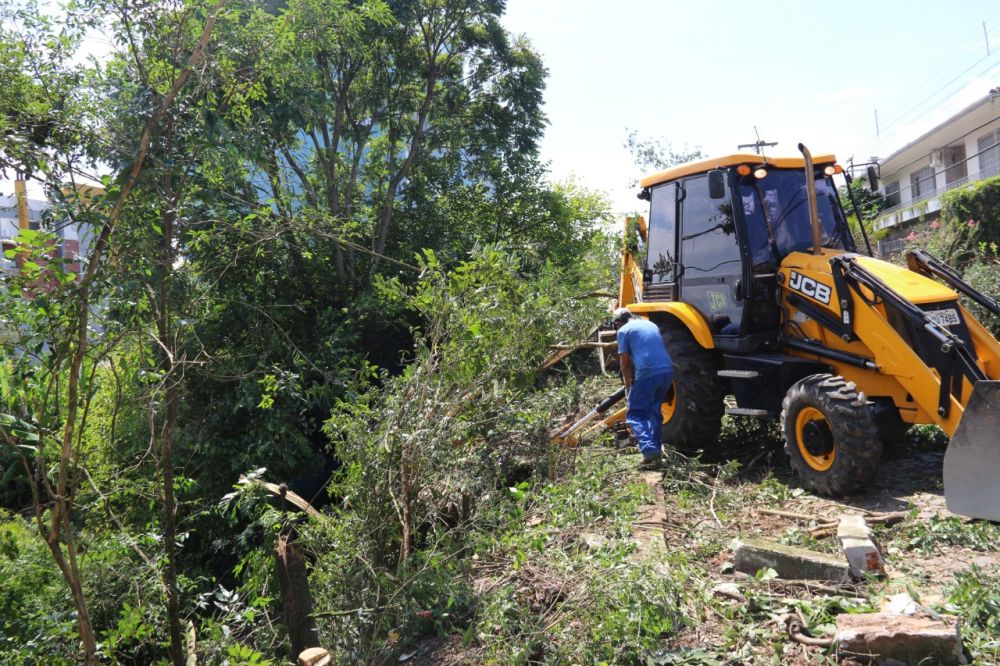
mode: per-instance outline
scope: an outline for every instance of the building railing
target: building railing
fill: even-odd
[[[997,175],[996,170],[989,170],[992,172],[979,172],[971,174],[948,183],[942,188],[935,187],[931,192],[921,193],[918,197],[883,210],[875,224],[876,229],[884,228],[888,226],[895,226],[904,220],[900,219],[892,224],[881,224],[884,219],[900,211],[916,207],[949,191],[977,181]]]

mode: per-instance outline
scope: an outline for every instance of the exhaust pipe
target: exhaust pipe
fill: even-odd
[[[818,206],[815,185],[815,178],[811,154],[804,144],[799,143],[798,148],[804,157],[805,165],[806,188],[808,207],[810,218],[812,225],[813,249],[813,254],[818,255],[822,254],[821,235],[821,230],[818,211]]]

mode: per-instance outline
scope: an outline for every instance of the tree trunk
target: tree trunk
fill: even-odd
[[[381,256],[385,251],[392,219],[394,203],[399,185],[407,177],[421,152],[422,142],[435,94],[437,72],[431,59],[424,98],[417,114],[414,132],[409,144],[407,155],[402,164],[389,180],[383,203],[383,207],[373,245],[373,256],[369,267],[368,280],[372,279],[377,269]],[[394,144],[390,137],[390,146]]]
[[[164,574],[167,591],[167,611],[170,640],[170,656],[175,666],[185,666],[180,617],[179,593],[177,583],[176,512],[175,499],[173,491],[173,474],[172,461],[173,433],[176,421],[177,409],[177,387],[171,372],[167,378],[166,399],[166,417],[161,436],[161,464],[163,483],[162,497],[164,518],[163,535],[166,554],[166,568]]]
[[[74,556],[68,563],[62,549],[62,541],[59,537],[61,527],[57,523],[45,539],[55,561],[70,589],[77,612],[78,631],[84,652],[84,661],[89,666],[98,665],[100,661],[97,655],[97,643],[82,587],[80,573]],[[66,500],[56,498],[53,513],[69,518],[70,512]],[[67,552],[75,554],[75,546],[70,539],[66,545]],[[71,525],[69,520],[62,521],[66,529],[70,529]],[[36,515],[39,515],[40,506],[35,505]]]
[[[164,581],[167,592],[167,615],[170,640],[169,650],[170,658],[174,666],[185,666],[184,651],[180,617],[179,593],[177,583],[176,506],[173,488],[173,473],[172,454],[178,407],[178,382],[177,375],[179,351],[172,323],[171,285],[176,257],[173,245],[178,202],[171,172],[167,172],[163,180],[164,200],[169,203],[164,212],[160,248],[160,268],[162,272],[159,292],[156,296],[157,304],[156,321],[158,341],[156,348],[162,359],[165,413],[159,433],[160,445],[160,468],[162,483],[163,536],[166,559]],[[156,409],[153,403],[149,409]]]
[[[293,657],[298,655],[307,648],[320,646],[318,632],[312,615],[313,609],[313,602],[309,588],[305,556],[300,545],[295,539],[294,531],[284,531],[279,535],[276,550],[276,565],[283,609]]]

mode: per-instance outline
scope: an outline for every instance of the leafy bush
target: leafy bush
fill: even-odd
[[[966,647],[972,655],[975,663],[996,663],[1000,658],[1000,591],[1000,576],[986,572],[980,566],[974,565],[968,570],[956,573],[956,580],[949,594],[946,610],[964,618],[963,639]]]
[[[422,277],[412,288],[396,280],[378,282],[381,298],[413,307],[425,322],[412,332],[417,341],[413,359],[400,376],[383,376],[383,386],[338,404],[326,427],[341,465],[332,493],[340,501],[330,520],[314,521],[302,531],[317,558],[311,578],[324,644],[346,660],[379,652],[387,635],[407,636],[468,621],[471,593],[458,579],[468,565],[466,554],[472,528],[487,518],[480,510],[497,488],[517,483],[547,458],[546,435],[554,408],[568,406],[573,388],[535,392],[535,369],[553,342],[582,337],[603,314],[599,305],[574,299],[582,285],[551,264],[531,265],[497,247],[488,247],[448,272],[429,250],[420,258]],[[595,266],[591,280],[606,274]]]
[[[975,288],[994,299],[1000,298],[1000,248],[996,239],[1000,234],[1000,219],[995,211],[990,213],[983,210],[983,200],[992,200],[1000,191],[1000,177],[983,182],[985,186],[963,190],[953,191],[945,194],[941,220],[931,222],[925,231],[912,231],[906,239],[908,249],[923,249],[953,267]],[[996,317],[974,302],[963,296],[962,303],[995,335],[1000,334],[1000,317]],[[965,217],[971,211],[977,211],[986,216],[981,218]]]
[[[78,638],[75,613],[68,611],[72,606],[68,590],[57,570],[46,547],[38,539],[33,526],[19,517],[0,510],[0,580],[4,581],[0,589],[0,664],[24,664],[43,663],[58,666],[78,664],[81,655],[77,651]]]
[[[991,244],[1000,243],[1000,175],[992,178],[981,180],[965,187],[949,191],[942,196],[942,222],[955,223],[965,224],[977,228],[976,241]]]

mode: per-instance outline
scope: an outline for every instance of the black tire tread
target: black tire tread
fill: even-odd
[[[785,442],[785,451],[793,468],[806,486],[823,495],[834,496],[848,495],[867,487],[874,478],[883,449],[878,425],[871,404],[855,385],[841,377],[828,374],[816,374],[805,377],[790,388],[783,401],[780,421]],[[808,406],[816,408],[825,416],[833,433],[836,451],[833,465],[827,471],[818,471],[809,466],[801,456],[795,438],[795,420],[800,410]]]
[[[718,374],[719,365],[715,353],[702,347],[683,324],[668,317],[658,322],[664,342],[674,367],[674,380],[677,393],[678,404],[673,416],[662,428],[662,441],[678,450],[689,451],[708,448],[718,442],[724,410],[724,386]]]

